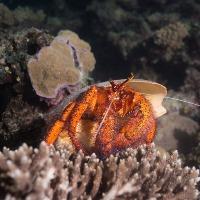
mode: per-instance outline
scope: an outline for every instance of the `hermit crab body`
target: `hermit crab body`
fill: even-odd
[[[109,85],[105,86],[98,85],[94,85],[90,87],[67,105],[59,119],[54,124],[50,129],[45,139],[48,144],[53,144],[58,138],[60,142],[72,145],[74,149],[78,150],[82,149],[84,153],[88,154],[94,152],[101,157],[104,158],[111,154],[129,147],[136,147],[141,144],[153,142],[152,141],[155,135],[156,126],[156,122],[155,118],[165,112],[165,110],[161,105],[163,95],[158,103],[152,95],[146,97],[143,93],[145,91],[147,96],[152,92],[152,86],[158,90],[158,88],[162,91],[162,95],[165,88],[158,84],[151,82],[151,88],[146,86],[150,84],[150,82],[132,80],[132,78],[127,78],[129,79],[118,82],[111,81]],[[144,86],[142,93],[140,92],[136,89],[142,84]]]

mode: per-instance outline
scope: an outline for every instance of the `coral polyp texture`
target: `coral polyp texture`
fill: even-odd
[[[0,155],[0,188],[1,190],[0,197],[7,199],[85,199],[137,199],[141,200],[150,199],[163,199],[190,200],[197,199],[198,193],[196,186],[199,179],[199,171],[194,168],[182,167],[181,162],[176,151],[168,157],[160,155],[153,144],[148,146],[144,145],[136,149],[129,149],[114,156],[112,155],[103,161],[99,160],[96,155],[86,156],[81,152],[73,153],[68,149],[56,149],[52,146],[49,146],[42,142],[37,150],[24,144],[15,151],[4,148]]]
[[[171,57],[177,50],[182,48],[184,44],[184,40],[189,34],[187,26],[184,23],[178,22],[174,23],[172,23],[166,26],[155,32],[154,39],[155,44],[157,44],[157,45],[165,50],[165,56],[167,59],[171,59]]]
[[[55,37],[50,46],[42,48],[38,53],[35,58],[30,59],[27,66],[32,85],[35,90],[36,94],[42,97],[49,98],[56,98],[59,92],[66,88],[68,92],[71,92],[74,88],[78,88],[77,85],[80,85],[83,80],[94,68],[95,63],[95,59],[89,44],[79,38],[78,35],[73,32],[69,31],[62,31]]]
[[[14,17],[12,13],[4,4],[0,3],[0,26],[12,26],[15,22],[15,21]]]
[[[155,32],[155,43],[161,46],[173,49],[178,49],[182,47],[183,43],[183,39],[189,34],[187,29],[186,25],[180,22],[176,22],[176,23],[169,24],[168,26],[164,27],[159,30]]]

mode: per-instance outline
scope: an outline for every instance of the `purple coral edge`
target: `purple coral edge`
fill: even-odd
[[[65,36],[58,36],[54,38],[56,39],[54,40],[57,40],[59,42],[65,43],[68,47],[70,49],[70,53],[71,53],[74,64],[74,66],[78,68],[79,70],[83,71],[82,63],[80,61],[79,55],[78,55],[76,47],[70,42],[70,38]],[[80,37],[79,39],[81,40]]]
[[[70,84],[67,82],[61,84],[57,86],[54,90],[53,94],[51,95],[44,95],[38,88],[38,87],[33,84],[32,80],[32,76],[30,71],[28,69],[29,75],[31,78],[31,82],[34,89],[37,95],[43,98],[49,99],[53,99],[56,98],[61,90],[66,89],[71,93],[71,89],[72,87],[76,87],[79,82],[80,82],[81,77],[80,75],[80,79],[75,82],[73,83],[75,84]],[[52,48],[52,45],[53,41],[57,40],[58,42],[65,43],[68,47],[70,50],[72,57],[74,61],[74,63],[78,63],[77,69],[78,67],[80,71],[80,73],[83,73],[83,67],[81,62],[80,61],[79,56],[75,47],[72,43],[71,45],[70,38],[68,37],[66,37],[59,35],[57,36],[56,36],[49,46],[43,47],[44,48],[49,49],[47,48]],[[41,50],[33,57],[35,58],[31,58],[28,63],[30,63],[36,60],[37,62],[40,58],[41,54]],[[74,50],[76,55],[74,58]],[[84,51],[86,50],[85,48]]]
[[[66,44],[69,48],[74,62],[74,66],[76,67],[82,72],[84,71],[82,61],[81,63],[80,57],[78,51],[79,51],[71,42],[69,36],[68,37],[64,36],[62,36],[58,35],[58,36],[54,38],[56,40],[60,42],[62,42]],[[89,51],[87,50],[89,49],[84,48],[80,51],[85,52]],[[81,41],[82,41],[82,39],[78,37]]]
[[[49,100],[52,99],[56,98],[60,91],[66,89],[67,89],[67,91],[71,93],[71,88],[74,87],[74,88],[79,86],[79,82],[80,80],[74,83],[76,84],[73,85],[68,84],[70,83],[64,83],[57,86],[54,91],[54,95],[48,96],[43,95],[36,91],[34,87],[34,89],[37,95],[44,98],[49,99]]]

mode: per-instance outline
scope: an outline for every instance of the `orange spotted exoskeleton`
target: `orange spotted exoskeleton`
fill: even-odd
[[[111,154],[129,147],[136,147],[141,144],[146,143],[151,143],[154,138],[156,130],[156,117],[160,116],[165,113],[165,109],[161,105],[163,99],[166,94],[166,88],[160,84],[148,81],[132,79],[132,77],[125,80],[116,82],[110,81],[109,85],[93,85],[83,92],[66,106],[61,115],[49,130],[45,139],[48,144],[53,144],[58,138],[62,141],[69,143],[77,150],[81,150],[88,154],[94,152],[99,156],[104,158]]]

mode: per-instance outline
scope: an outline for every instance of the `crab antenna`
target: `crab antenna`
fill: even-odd
[[[131,73],[131,75],[123,82],[119,85],[120,88],[126,83],[133,79],[134,77],[133,73]]]
[[[109,112],[111,107],[114,100],[112,100],[109,105],[104,114],[102,120],[99,125],[98,130],[97,128],[96,134],[98,134],[101,128],[102,127],[105,120],[108,114],[108,112]]]
[[[164,98],[167,99],[178,101],[189,104],[195,106],[200,107],[200,104],[195,103],[185,100],[180,99],[167,96]]]
[[[185,100],[172,97],[168,96],[165,96],[164,99],[169,99],[170,100],[177,101],[188,104],[193,106],[200,107],[200,104]],[[144,93],[140,93],[142,94],[150,95],[152,94]]]

